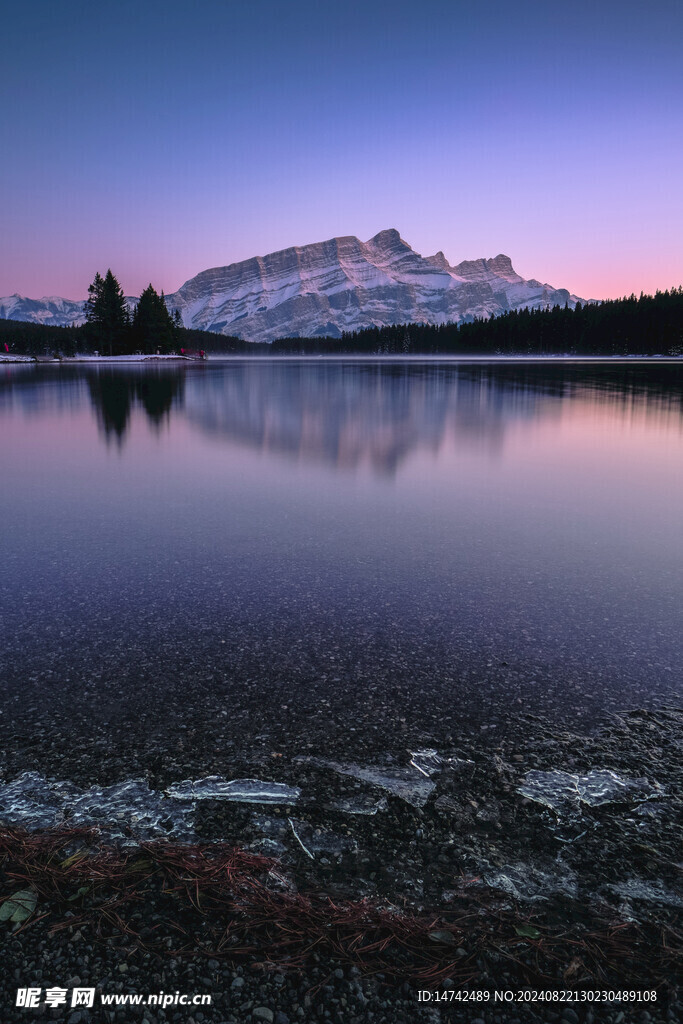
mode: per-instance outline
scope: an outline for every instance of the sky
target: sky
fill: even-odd
[[[576,2],[462,0],[142,0],[5,0],[0,113],[0,295],[84,297],[96,271],[111,267],[128,295],[137,295],[150,282],[169,293],[201,270],[342,234],[365,239],[392,226],[423,256],[442,250],[451,263],[506,253],[519,273],[593,299],[683,285],[683,7],[678,0]]]

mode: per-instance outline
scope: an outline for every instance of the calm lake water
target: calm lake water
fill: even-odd
[[[401,731],[435,743],[442,728],[506,729],[514,715],[541,712],[572,726],[608,710],[668,701],[680,686],[683,475],[683,366],[672,363],[486,363],[230,360],[183,366],[0,367],[2,681],[7,722],[27,730],[35,716],[65,727],[84,707],[92,723],[165,732],[203,708],[202,743],[212,746],[212,721],[222,720],[221,744],[298,743],[313,735],[315,746],[392,741]]]

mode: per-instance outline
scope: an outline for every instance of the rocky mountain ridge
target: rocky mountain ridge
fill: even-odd
[[[270,342],[281,336],[340,337],[343,332],[407,322],[440,323],[465,321],[523,307],[574,306],[579,299],[569,291],[517,275],[508,256],[501,254],[491,259],[466,260],[452,267],[442,252],[425,258],[413,250],[396,229],[387,229],[365,242],[351,235],[303,246],[297,246],[223,267],[212,268],[201,272],[165,298],[170,309],[179,309],[185,326],[235,336],[255,342]],[[32,300],[16,295],[0,299],[0,317],[59,325],[83,322],[83,303],[55,297]]]

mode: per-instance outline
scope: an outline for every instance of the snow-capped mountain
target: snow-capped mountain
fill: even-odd
[[[43,324],[50,326],[63,326],[80,325],[85,322],[84,308],[85,300],[71,300],[56,296],[45,296],[39,299],[32,299],[16,294],[0,298],[0,319],[6,319]],[[138,297],[125,296],[125,300],[131,313],[138,302]]]
[[[395,229],[387,229],[363,243],[353,235],[284,250],[231,265],[203,271],[166,298],[169,309],[179,309],[185,326],[263,342],[286,336],[340,336],[343,331],[408,322],[443,323],[489,316],[513,308],[583,302],[566,290],[517,275],[508,256],[462,262],[452,267],[441,252],[426,258],[414,251]],[[29,300],[15,296],[0,300],[0,316],[59,325],[82,321],[82,304],[55,298]]]
[[[394,229],[384,230],[365,243],[351,235],[305,246],[292,248],[225,267],[203,271],[166,299],[170,308],[179,308],[185,325],[257,341],[270,341],[282,336],[340,336],[343,331],[407,322],[441,323],[488,316],[514,307],[574,304],[580,300],[567,291],[518,276],[507,256],[463,262],[452,267],[441,252],[426,259],[413,250]]]
[[[53,326],[67,326],[73,323],[80,324],[84,322],[83,308],[85,300],[77,301],[66,299],[56,296],[45,296],[40,299],[31,299],[17,294],[5,297],[0,297],[0,319],[8,319],[45,324]]]

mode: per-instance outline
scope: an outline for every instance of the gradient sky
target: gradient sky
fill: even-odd
[[[518,271],[587,297],[609,297],[683,284],[683,7],[678,0],[584,2],[416,0],[141,0],[7,0],[3,15],[0,193],[0,294],[84,296],[95,272],[111,266],[128,294],[137,294],[150,281],[169,292],[203,269],[338,235],[355,234],[363,239],[392,226],[423,256],[442,249],[451,263],[505,252]]]

